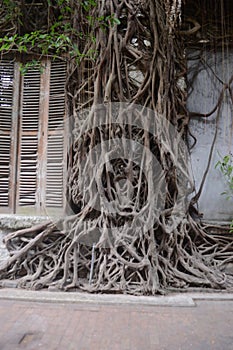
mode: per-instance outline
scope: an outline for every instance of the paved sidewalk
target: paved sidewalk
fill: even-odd
[[[171,297],[137,297],[102,295],[95,295],[75,293],[34,292],[9,289],[0,289],[0,350],[16,350],[20,349],[31,350],[115,350],[187,350],[191,349],[198,350],[233,350],[233,294],[197,294],[175,295]]]

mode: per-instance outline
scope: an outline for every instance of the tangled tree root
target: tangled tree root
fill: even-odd
[[[63,230],[58,229],[59,225],[49,222],[30,229],[21,230],[6,236],[5,242],[11,256],[1,267],[1,286],[10,285],[9,280],[13,282],[13,286],[33,289],[48,288],[64,290],[72,290],[79,289],[91,292],[117,292],[135,294],[149,294],[162,293],[172,288],[185,290],[193,287],[232,290],[233,284],[233,276],[224,273],[224,266],[232,260],[233,238],[227,232],[207,234],[208,228],[202,229],[190,216],[184,221],[172,233],[167,234],[159,227],[154,231],[152,230],[142,237],[130,235],[118,238],[118,244],[112,245],[110,241],[108,247],[101,238],[97,244],[92,246],[85,244],[85,240],[81,233],[76,233],[77,224],[81,219],[80,214],[68,219],[63,224]],[[67,226],[71,227],[70,232],[65,231]]]
[[[179,133],[163,118],[147,109],[134,105],[112,104],[98,106],[84,113],[86,118],[76,130],[75,155],[69,186],[71,200],[77,213],[55,222],[50,221],[32,228],[18,231],[5,237],[5,243],[12,256],[1,268],[1,285],[12,279],[15,286],[35,289],[48,288],[67,290],[79,289],[92,292],[117,292],[137,294],[152,294],[161,293],[172,288],[181,289],[194,288],[232,289],[233,283],[233,276],[224,274],[224,267],[232,260],[233,238],[225,228],[225,233],[208,233],[208,227],[203,227],[194,220],[189,213],[191,207],[187,203],[187,197],[192,187],[187,168],[187,158],[185,152],[185,145]]]
[[[75,119],[74,132],[74,156],[70,165],[72,169],[69,180],[69,198],[74,214],[55,222],[51,221],[35,227],[10,234],[4,239],[11,256],[0,268],[2,286],[12,280],[15,286],[35,289],[46,288],[55,288],[63,290],[79,289],[94,292],[117,292],[137,294],[157,294],[172,288],[183,289],[198,287],[232,290],[233,286],[233,276],[224,272],[225,267],[232,262],[233,238],[228,229],[206,227],[196,222],[191,215],[196,201],[187,202],[188,194],[194,190],[187,169],[187,158],[182,145],[186,139],[189,117],[185,106],[186,94],[183,83],[186,67],[183,42],[180,36],[181,2],[166,0],[120,0],[112,1],[104,0],[88,10],[83,8],[80,2],[75,2],[73,29],[83,33],[78,46],[82,54],[79,64],[75,61],[69,61],[67,85],[67,112]],[[107,18],[114,19],[116,15],[119,20],[104,26],[98,21],[91,25],[87,18]],[[126,108],[121,108],[122,102],[128,102],[133,113],[124,115]],[[121,102],[115,116],[112,112],[112,102]],[[98,106],[101,106],[103,119],[99,124]],[[148,118],[146,109],[152,110],[154,119]],[[162,176],[157,178],[153,168],[161,170]]]

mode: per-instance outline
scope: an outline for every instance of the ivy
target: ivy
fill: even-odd
[[[82,0],[81,5],[86,12],[88,12],[97,5],[96,1],[92,0],[85,0],[87,1],[83,1]]]
[[[2,4],[1,6],[3,11],[1,12],[2,18],[0,18],[0,23],[4,23],[4,21],[7,25],[8,20],[11,24],[12,27],[12,23],[18,24],[22,24],[22,14],[21,9],[18,2],[17,2],[13,0],[3,0]]]
[[[215,168],[219,168],[223,176],[226,181],[228,186],[228,190],[225,191],[220,194],[225,195],[227,200],[233,200],[233,155],[230,153],[223,157],[216,163]],[[233,233],[233,219],[230,225],[230,232]]]
[[[55,55],[60,55],[68,51],[73,45],[71,40],[69,36],[65,34],[62,34],[59,32],[52,31],[48,33],[44,33],[41,31],[35,31],[33,32],[24,34],[23,36],[16,34],[10,37],[6,36],[0,39],[0,52],[5,51],[16,50],[20,52],[32,52],[35,47],[39,50],[42,55],[46,55],[50,53],[57,54]]]
[[[227,200],[232,199],[233,199],[233,156],[231,153],[226,155],[223,158],[216,163],[215,168],[219,168],[222,174],[227,182],[228,186],[228,190],[221,193],[222,195],[226,195]]]
[[[44,0],[49,14],[51,12],[56,15],[52,17],[53,21],[49,19],[47,28],[33,30],[22,34],[17,31],[12,35],[5,35],[0,38],[0,52],[6,53],[13,51],[21,53],[28,53],[45,55],[49,55],[54,58],[59,57],[65,54],[69,54],[69,57],[75,59],[78,64],[83,56],[80,51],[77,44],[80,39],[85,40],[85,35],[73,28],[72,23],[72,15],[73,17],[71,0]],[[120,24],[120,20],[113,15],[102,16],[95,18],[87,14],[97,6],[97,2],[93,0],[80,1],[81,7],[86,14],[86,18],[92,28],[95,28],[97,24],[102,30],[106,30],[109,27]],[[4,5],[7,10],[8,15],[13,19],[17,12],[18,23],[19,21],[23,27],[21,7],[17,1],[9,0],[3,0]],[[97,53],[92,51],[86,53],[90,58],[95,60]],[[36,65],[35,60],[31,63],[25,65],[23,71],[28,67],[32,67]],[[95,43],[95,38],[93,33],[88,33],[88,38]]]
[[[33,59],[25,63],[21,63],[20,66],[20,71],[22,75],[25,75],[28,71],[30,69],[40,69],[38,70],[42,73],[43,72],[45,68],[40,61],[36,60],[37,59]]]
[[[115,25],[119,25],[121,23],[119,19],[115,17],[114,13],[113,15],[103,16],[98,17],[97,20],[98,21],[101,28],[101,29],[105,29],[104,30],[108,28],[109,27],[113,27]]]

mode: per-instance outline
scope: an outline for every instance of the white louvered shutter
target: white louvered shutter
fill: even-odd
[[[38,156],[39,152],[39,138],[41,130],[40,115],[40,87],[41,75],[39,69],[31,69],[22,77],[21,88],[21,104],[19,125],[18,156],[18,174],[17,199],[16,197],[17,204],[16,213],[31,215],[39,214],[40,210],[39,193],[38,194],[39,186],[39,170]]]
[[[65,96],[66,64],[59,60],[51,62],[46,60],[42,61],[42,70],[38,68],[29,69],[24,75],[20,76],[20,63],[1,59],[0,64],[0,212],[5,212],[30,215],[52,215],[59,216],[64,213],[65,203],[66,168],[67,141],[65,135],[66,131],[65,114]]]
[[[18,105],[18,89],[19,77],[17,73],[17,65],[8,60],[1,60],[0,63],[0,213],[10,212],[14,211],[15,195],[15,166],[14,168],[16,154],[15,153],[15,142],[17,129]]]
[[[66,131],[65,114],[65,92],[66,70],[66,66],[64,62],[58,61],[52,61],[50,67],[49,98],[49,106],[47,128],[47,147],[46,180],[45,204],[47,213],[55,216],[63,213],[65,205],[65,193],[66,171],[66,158],[67,148],[65,136]]]
[[[50,78],[47,82],[49,86],[48,105],[46,128],[44,134],[46,138],[46,166],[44,169],[46,173],[45,182],[45,191],[43,203],[44,203],[46,214],[58,216],[64,213],[65,203],[66,170],[66,158],[67,148],[65,135],[67,126],[65,120],[65,93],[66,71],[66,65],[64,62],[56,60],[51,62],[49,65],[50,74]]]

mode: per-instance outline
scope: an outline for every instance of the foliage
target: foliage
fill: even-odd
[[[221,193],[223,195],[225,195],[227,200],[233,200],[233,155],[230,153],[220,158],[223,158],[217,162],[215,166],[215,168],[219,168],[223,176],[226,181],[227,182],[228,190]],[[233,219],[230,226],[231,230],[229,231],[233,233]]]
[[[35,18],[36,24],[36,30],[33,30],[33,25],[29,26],[25,24],[27,20],[26,15],[28,14],[26,6],[22,7],[19,2],[10,0],[4,0],[4,4],[6,12],[5,17],[14,20],[15,12],[17,15],[17,21],[19,24],[19,28],[15,28],[15,32],[12,36],[8,33],[0,38],[0,52],[6,53],[8,52],[15,51],[21,53],[26,53],[48,55],[55,57],[68,53],[72,56],[78,57],[80,53],[75,43],[81,34],[72,27],[72,15],[71,0],[45,0],[43,4],[43,11],[39,20]],[[40,11],[39,7],[36,11]]]
[[[66,34],[68,28],[61,25],[59,29],[64,31],[63,35],[59,31],[55,31],[53,27],[49,33],[43,33],[43,31],[38,31],[27,33],[22,36],[16,34],[10,37],[6,36],[0,39],[0,45],[1,43],[0,51],[6,51],[17,50],[19,53],[24,52],[26,53],[33,52],[33,49],[38,49],[42,55],[46,55],[50,53],[54,53],[59,57],[62,53],[66,53],[73,46],[69,35]]]
[[[26,20],[24,10],[20,5],[18,1],[10,0],[4,0],[5,14],[5,19],[15,20],[16,15],[20,28],[12,35],[8,33],[0,38],[0,52],[6,53],[14,51],[21,53],[31,53],[50,56],[54,58],[68,55],[70,59],[74,58],[78,64],[83,55],[80,50],[77,44],[80,40],[95,40],[94,29],[97,25],[104,30],[109,27],[120,24],[119,19],[115,17],[115,14],[105,16],[93,17],[90,13],[96,5],[96,1],[92,0],[85,1],[81,1],[80,5],[86,15],[86,21],[88,21],[89,33],[84,33],[73,26],[74,17],[74,13],[71,0],[44,0],[44,6],[46,11],[37,24],[37,29],[25,28],[25,22]],[[29,66],[35,66],[35,58],[33,63],[27,63],[24,67],[24,71]],[[86,54],[93,58],[97,55],[89,50]],[[45,15],[47,15],[48,19],[46,24]]]
[[[222,158],[222,159],[217,162],[215,167],[220,169],[220,170],[227,182],[228,188],[229,188],[228,191],[221,192],[223,193],[221,194],[226,195],[228,200],[231,198],[233,199],[233,157],[231,153],[228,154],[223,157]]]

